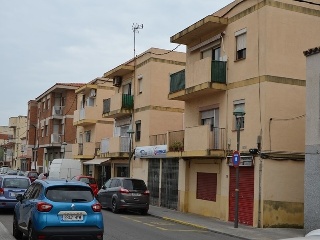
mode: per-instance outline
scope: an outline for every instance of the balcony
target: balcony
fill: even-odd
[[[159,145],[166,145],[167,143],[167,134],[165,133],[166,134],[151,135],[149,138],[150,143],[148,143],[152,146]]]
[[[92,142],[84,142],[86,143],[81,143],[73,144],[72,147],[72,152],[74,156],[72,156],[76,159],[90,159],[94,158],[96,149],[96,143]]]
[[[99,117],[98,114],[99,114],[96,109],[96,107],[87,106],[84,108],[82,108],[74,111],[73,125],[76,126],[85,126],[92,125],[97,123]]]
[[[190,127],[180,131],[169,132],[168,141],[168,157],[206,157],[221,158],[225,156],[226,144],[226,132],[224,128],[213,128],[211,132],[211,125],[200,125],[202,126]]]
[[[115,137],[102,139],[100,147],[100,157],[127,157],[129,152],[130,146],[130,137],[126,136],[118,136],[120,137]]]
[[[186,74],[182,71],[175,73],[170,76],[170,88],[169,99],[176,100],[185,100],[205,95],[213,94],[219,91],[226,91],[227,87],[226,82],[226,66],[227,62],[211,60],[210,58],[204,58],[187,67]]]
[[[52,133],[51,136],[51,144],[60,144],[61,142],[61,134],[57,133]]]
[[[52,117],[55,118],[62,119],[64,106],[53,106],[52,109]]]
[[[127,116],[132,114],[132,111],[134,106],[134,102],[133,95],[123,94],[115,94],[115,95],[108,99],[104,99],[103,104],[103,117],[110,118],[117,118]]]

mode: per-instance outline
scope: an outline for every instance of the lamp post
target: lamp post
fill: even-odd
[[[131,177],[131,170],[130,172],[131,166],[132,151],[133,147],[132,146],[133,142],[132,137],[135,132],[134,131],[131,127],[130,127],[127,132],[129,135],[129,158],[128,156],[129,160],[128,158],[129,162],[128,173],[128,177]]]
[[[241,107],[236,107],[233,113],[233,114],[236,118],[237,137],[237,151],[239,154],[240,146],[240,136],[241,120],[245,114],[245,112],[243,108]],[[238,218],[239,194],[239,166],[235,166],[236,168],[236,178],[235,197],[235,211],[234,228],[238,228]],[[240,154],[239,156],[239,163],[240,161]]]

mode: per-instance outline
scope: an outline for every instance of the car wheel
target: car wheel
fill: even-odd
[[[28,240],[35,240],[33,228],[31,224],[30,224],[28,228]]]
[[[113,199],[112,202],[112,212],[114,213],[118,213],[119,211],[117,207],[117,204],[116,199]]]
[[[148,209],[144,209],[140,210],[141,215],[147,215],[148,211]]]
[[[23,237],[23,233],[18,229],[18,224],[15,216],[14,215],[13,226],[13,236],[17,239],[21,239]]]

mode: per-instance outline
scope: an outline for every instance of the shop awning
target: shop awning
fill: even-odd
[[[110,158],[104,158],[102,159],[94,159],[87,161],[83,162],[84,165],[99,165],[106,162],[110,160]]]

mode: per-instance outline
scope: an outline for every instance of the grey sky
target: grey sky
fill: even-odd
[[[170,43],[170,37],[213,12],[232,2],[232,0],[203,0],[199,1],[189,0],[120,0],[116,1],[104,0],[0,0],[0,97],[0,126],[5,126],[9,124],[9,118],[27,114],[27,105],[28,101],[36,98],[56,83],[66,83],[73,82],[86,83],[90,81],[133,57],[133,34],[132,27],[133,23],[143,24],[144,28],[136,35],[136,55],[152,47],[172,50],[178,45]],[[179,46],[176,50],[185,52],[185,46]]]

